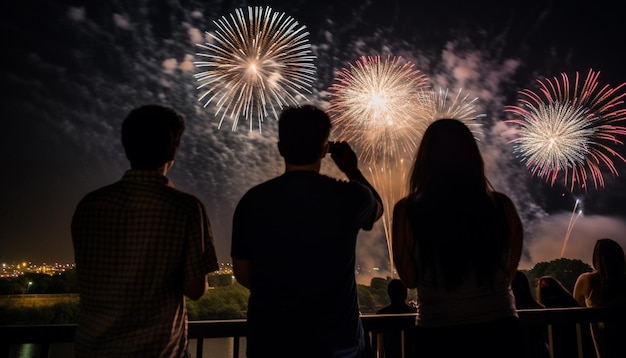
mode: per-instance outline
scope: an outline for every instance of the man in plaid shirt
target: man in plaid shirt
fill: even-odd
[[[80,307],[76,337],[76,357],[187,357],[187,314],[184,295],[196,301],[207,291],[207,273],[217,270],[218,266],[210,223],[203,203],[197,198],[174,188],[172,183],[165,175],[172,166],[184,128],[184,118],[173,109],[159,105],[146,105],[131,111],[122,124],[122,143],[131,167],[119,181],[89,193],[78,204],[71,224],[80,297]]]

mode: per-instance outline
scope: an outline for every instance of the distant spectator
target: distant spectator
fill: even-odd
[[[578,307],[580,306],[571,293],[563,285],[559,280],[552,276],[543,276],[538,279],[537,285],[538,289],[537,293],[539,302],[548,308],[555,308]]]
[[[538,302],[531,288],[530,283],[526,275],[521,271],[517,271],[512,281],[511,286],[515,297],[516,307],[518,309],[538,309],[545,308],[545,306],[539,302]]]
[[[549,357],[549,349],[546,325],[524,325],[524,333],[526,336],[526,342],[527,358],[545,358]],[[516,307],[518,310],[523,309],[542,309],[546,307],[536,300],[528,278],[522,271],[517,271],[511,283],[512,290],[515,297]]]
[[[546,308],[572,308],[580,306],[571,293],[563,285],[559,280],[552,276],[541,276],[537,283],[537,293],[539,302],[543,304]],[[565,358],[578,357],[578,341],[576,324],[561,324],[557,323],[552,325],[553,346],[554,358]],[[582,342],[583,356],[588,357],[589,351],[593,351],[593,344],[591,340],[589,329],[587,325],[581,325],[582,335]]]
[[[407,300],[408,294],[408,288],[404,285],[400,279],[393,279],[388,282],[387,288],[387,292],[390,300],[390,304],[384,307],[377,311],[378,314],[387,314],[410,313],[416,313],[416,308],[408,304]]]
[[[596,241],[593,252],[592,263],[594,271],[581,274],[577,280],[574,289],[574,297],[580,305],[588,307],[626,307],[626,262],[623,248],[614,240],[607,238],[603,238]],[[608,322],[597,322],[590,325],[596,353],[598,358],[613,357],[626,357],[626,323]]]
[[[400,279],[393,279],[388,282],[387,291],[390,300],[390,304],[377,311],[377,314],[392,314],[415,313],[417,309],[407,303],[408,292],[407,288]],[[408,341],[402,339],[402,333],[399,326],[397,329],[393,329],[383,332],[382,337],[382,344],[379,345],[381,354],[379,358],[389,358],[412,357],[414,354],[412,344],[404,344],[404,356],[403,353],[403,343]],[[413,332],[406,332],[405,334],[413,335]]]

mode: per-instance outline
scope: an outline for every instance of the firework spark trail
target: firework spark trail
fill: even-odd
[[[560,257],[563,258],[565,250],[571,234],[573,228],[579,216],[582,215],[582,210],[577,210],[579,206],[580,200],[576,198],[576,201],[570,217],[570,220],[567,227],[563,245],[562,248]]]
[[[529,89],[519,91],[520,97],[518,105],[505,107],[505,112],[511,113],[515,118],[504,121],[516,125],[513,129],[504,133],[516,136],[510,141],[514,146],[514,150],[534,176],[538,176],[553,185],[562,173],[564,180],[564,184],[572,190],[577,185],[586,190],[588,181],[592,180],[595,188],[604,186],[603,167],[615,176],[620,175],[613,160],[618,158],[622,163],[626,161],[612,146],[624,144],[618,137],[626,135],[626,127],[622,124],[626,119],[626,110],[623,105],[626,92],[622,92],[626,83],[613,88],[608,85],[600,87],[598,80],[599,72],[590,71],[582,83],[578,72],[572,84],[567,74],[549,79],[537,80],[539,91],[535,92]]]
[[[392,208],[396,201],[400,199],[403,189],[400,178],[405,178],[404,158],[413,156],[420,136],[419,98],[429,86],[427,77],[414,68],[414,64],[399,57],[388,56],[384,61],[380,56],[363,56],[337,73],[334,82],[330,88],[330,103],[328,112],[333,121],[333,135],[338,140],[345,140],[358,147],[359,159],[367,165],[372,184],[379,191],[386,209],[382,220],[389,254],[390,274],[394,276],[394,269],[391,244],[391,222]]]
[[[218,126],[220,129],[227,116],[232,122],[232,131],[237,130],[239,119],[243,116],[249,123],[250,130],[253,130],[253,122],[257,122],[260,132],[263,119],[269,115],[268,109],[277,119],[277,109],[291,104],[297,105],[306,100],[304,93],[310,93],[315,76],[314,59],[305,26],[299,26],[298,22],[283,13],[272,12],[271,8],[248,7],[247,18],[243,9],[237,9],[234,13],[213,22],[218,29],[213,33],[205,32],[214,43],[197,44],[207,53],[196,53],[197,56],[207,60],[193,62],[197,68],[208,68],[193,75],[200,84],[197,89],[202,91],[197,101],[204,102],[205,109],[212,102],[216,108],[216,117],[221,113]]]
[[[376,163],[372,163],[367,167],[369,179],[372,185],[376,188],[383,201],[384,213],[382,219],[383,229],[385,236],[388,252],[390,273],[392,277],[395,277],[392,243],[392,226],[391,228],[392,220],[393,208],[396,202],[406,195],[406,190],[405,179],[408,175],[408,161],[401,159],[397,161],[391,161],[384,159]]]

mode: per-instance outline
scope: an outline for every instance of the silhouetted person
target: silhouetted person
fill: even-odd
[[[377,311],[377,314],[394,314],[415,313],[417,309],[407,303],[408,292],[407,288],[400,279],[393,279],[388,282],[387,291],[390,300],[390,304]],[[399,326],[398,328],[383,332],[382,339],[382,343],[381,358],[385,358],[410,357],[414,355],[413,346],[404,343],[405,355],[402,354],[403,346],[403,342],[407,342],[406,339],[403,341]],[[409,331],[405,334],[411,335],[415,332]]]
[[[346,142],[338,143],[330,156],[349,181],[339,180],[319,173],[322,160],[329,151],[330,118],[325,112],[313,106],[286,108],[281,114],[278,123],[279,140],[278,149],[285,162],[284,174],[260,184],[247,191],[239,202],[234,213],[231,252],[236,280],[250,290],[247,318],[247,354],[248,358],[265,357],[358,357],[366,347],[359,310],[355,272],[355,254],[357,235],[360,230],[370,230],[382,214],[382,203],[380,197],[359,170],[357,156]]]
[[[543,325],[524,325],[524,330],[526,343],[525,346],[526,348],[527,358],[545,358],[549,357],[549,351],[547,331],[547,326]],[[542,309],[546,307],[535,299],[528,277],[521,271],[517,271],[512,281],[511,286],[515,298],[515,302],[517,310],[524,309]]]
[[[537,296],[538,300],[547,308],[572,308],[580,306],[569,291],[563,285],[559,280],[552,276],[543,276],[538,279],[537,286],[538,287]],[[556,323],[552,325],[553,346],[554,358],[566,358],[578,356],[578,344],[576,324],[562,323]],[[588,325],[581,324],[583,353],[593,349],[592,346]]]
[[[513,293],[515,297],[516,309],[538,309],[545,308],[545,306],[539,302],[536,299],[531,288],[530,283],[526,275],[521,271],[517,271],[512,281],[511,286]]]
[[[211,228],[203,203],[194,196],[175,189],[166,175],[173,164],[185,126],[183,117],[173,109],[159,105],[148,105],[133,109],[123,121],[121,138],[131,169],[125,172],[121,180],[87,194],[78,204],[73,217],[71,227],[80,296],[80,306],[76,335],[76,357],[187,357],[187,314],[184,295],[196,301],[204,294],[207,288],[207,274],[218,269]]]
[[[440,119],[431,123],[424,133],[408,179],[409,187],[408,195],[395,204],[393,215],[392,232],[393,257],[400,278],[409,289],[417,288],[416,349],[420,357],[523,357],[523,334],[510,285],[522,252],[523,232],[521,221],[513,202],[504,194],[494,190],[485,175],[483,159],[472,133],[464,123],[455,119]]]
[[[594,271],[580,275],[575,284],[573,296],[582,307],[619,307],[626,308],[626,263],[624,251],[620,244],[610,238],[603,238],[596,241],[593,252],[592,261]],[[626,323],[620,322],[598,322],[590,325],[596,353],[598,358],[612,357],[626,357]]]
[[[538,290],[538,301],[548,308],[557,308],[578,307],[580,306],[569,291],[563,285],[559,280],[552,276],[541,276],[537,282]]]
[[[400,279],[393,279],[389,281],[387,288],[387,292],[390,300],[390,304],[384,307],[377,311],[377,313],[382,314],[414,313],[417,312],[415,308],[407,303],[408,291],[407,287],[404,285]]]

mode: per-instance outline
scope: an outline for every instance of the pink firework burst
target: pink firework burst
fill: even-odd
[[[538,90],[525,89],[518,92],[520,96],[517,106],[505,106],[505,112],[512,114],[514,118],[504,121],[515,126],[505,134],[512,134],[514,138],[509,142],[513,144],[514,151],[534,176],[542,178],[552,185],[562,176],[565,186],[569,185],[571,191],[577,186],[586,190],[588,181],[592,181],[595,188],[604,186],[604,173],[608,172],[615,176],[619,175],[615,161],[626,162],[623,156],[614,147],[623,145],[623,141],[618,137],[626,135],[624,99],[626,92],[622,92],[626,83],[613,87],[609,85],[600,85],[598,78],[600,73],[590,70],[583,81],[577,71],[572,81],[564,72],[558,77],[537,79]]]

